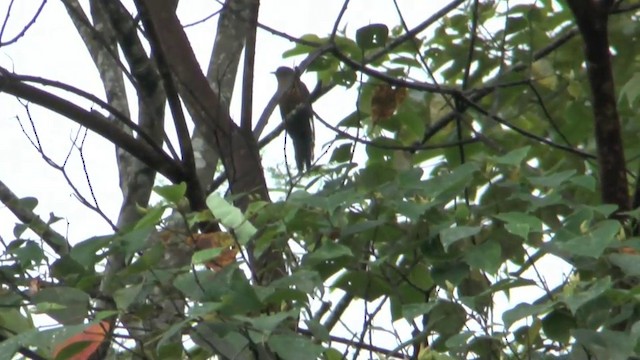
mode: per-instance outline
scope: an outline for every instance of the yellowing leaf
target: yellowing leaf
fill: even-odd
[[[453,110],[447,103],[444,97],[439,94],[433,96],[430,102],[430,119],[436,120],[449,113]]]
[[[554,90],[558,84],[558,80],[551,62],[545,59],[541,59],[533,63],[531,67],[533,80],[539,84],[547,88]]]

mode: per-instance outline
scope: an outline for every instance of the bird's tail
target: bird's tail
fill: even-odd
[[[311,167],[311,162],[313,158],[313,150],[314,146],[313,137],[310,139],[293,139],[293,143],[294,147],[296,164],[299,172],[302,172],[306,168],[308,171]]]

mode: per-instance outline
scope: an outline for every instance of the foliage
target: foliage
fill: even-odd
[[[0,334],[11,339],[0,344],[0,354],[12,354],[21,347],[32,347],[45,357],[59,333],[80,326],[89,313],[98,320],[117,315],[124,329],[160,316],[152,295],[160,288],[166,300],[185,305],[186,311],[168,327],[157,329],[147,347],[131,342],[124,345],[159,358],[172,358],[186,351],[193,357],[248,358],[265,345],[281,359],[342,358],[343,354],[370,351],[383,356],[411,356],[415,359],[474,358],[552,358],[564,356],[624,359],[639,352],[637,278],[640,274],[640,242],[629,219],[614,216],[617,206],[601,202],[589,82],[583,68],[582,43],[579,35],[566,37],[574,18],[568,8],[551,1],[524,2],[508,8],[495,1],[471,2],[437,21],[430,35],[406,36],[408,29],[377,24],[366,26],[351,34],[307,35],[284,56],[307,55],[323,45],[336,45],[308,67],[318,79],[359,93],[357,109],[339,123],[329,162],[308,173],[277,202],[254,198],[246,210],[232,205],[236,198],[213,192],[200,212],[189,208],[185,183],[155,188],[162,201],[140,209],[145,216],[114,235],[87,239],[74,245],[69,252],[52,258],[43,245],[24,234],[25,224],[16,224],[15,239],[7,244],[0,273],[14,288],[1,288]],[[630,170],[639,168],[640,145],[635,110],[640,93],[636,49],[640,48],[640,24],[634,11],[612,14],[609,29],[624,149]],[[258,268],[250,261],[274,248],[284,255],[288,274],[265,284],[254,281],[270,268]],[[127,260],[127,267],[112,275],[111,288],[98,290],[107,257],[118,253]],[[198,224],[214,219],[224,230],[200,247],[194,232]],[[31,318],[34,313],[46,313],[65,327],[40,333]],[[406,336],[387,335],[385,342],[369,343],[366,335],[393,332],[396,326],[410,328]],[[93,299],[110,294],[116,307],[93,312]],[[172,265],[162,259],[176,249],[191,261]],[[357,333],[351,340],[339,335],[336,317]],[[49,274],[51,284],[33,283],[32,274]],[[365,319],[351,325],[348,317],[364,308]],[[391,323],[376,322],[378,311],[387,313]],[[222,253],[240,250],[235,262]],[[177,228],[168,210],[180,215]],[[183,349],[182,337],[195,343]],[[354,157],[366,155],[366,161],[355,163]],[[555,269],[540,267],[553,262]]]

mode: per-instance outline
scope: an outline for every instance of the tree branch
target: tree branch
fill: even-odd
[[[31,210],[22,205],[20,199],[0,180],[0,200],[22,223],[26,225],[35,233],[42,238],[44,242],[54,250],[60,256],[68,254],[69,250],[69,246],[65,237],[54,230],[37,215]]]
[[[630,202],[626,172],[626,166],[615,92],[608,37],[608,22],[610,1],[596,1],[566,0],[574,15],[585,45],[585,54],[587,69],[592,95],[595,129],[595,133],[600,179],[601,196],[604,203],[614,204],[618,205],[618,212],[629,210]]]
[[[162,52],[172,73],[181,85],[180,93],[195,123],[203,128],[205,136],[217,140],[218,148],[227,176],[231,192],[238,197],[235,202],[240,209],[246,210],[253,199],[258,198],[269,202],[269,195],[256,142],[251,133],[242,130],[232,121],[227,110],[221,103],[218,96],[210,87],[201,71],[192,49],[176,15],[170,8],[170,0],[136,0],[136,5],[140,11],[142,20],[149,35],[150,42],[155,51]],[[253,268],[253,273],[262,275],[255,281],[267,283],[286,274],[282,254],[272,249],[265,251],[259,261],[253,258],[253,251],[249,248],[250,264]]]
[[[59,114],[99,134],[117,146],[121,147],[149,166],[157,170],[173,182],[180,183],[184,178],[184,173],[179,164],[165,154],[159,154],[145,143],[132,137],[96,112],[87,111],[67,100],[17,80],[13,75],[4,69],[0,69],[0,91],[34,103]]]

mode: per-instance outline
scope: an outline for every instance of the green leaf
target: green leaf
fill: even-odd
[[[306,337],[290,335],[274,335],[269,338],[268,343],[269,347],[279,355],[282,359],[287,360],[312,359],[316,359],[325,349],[321,346],[316,344],[310,339]]]
[[[185,182],[181,182],[180,184],[163,186],[155,186],[153,189],[156,193],[169,202],[174,204],[178,204],[185,196],[187,187]]]
[[[619,222],[615,220],[604,220],[595,225],[588,234],[574,237],[566,241],[555,241],[553,242],[558,248],[571,254],[595,258],[599,258],[607,247],[615,241],[616,241],[616,236],[622,228]]]
[[[576,328],[576,319],[565,309],[556,309],[545,316],[542,320],[542,327],[544,332],[550,339],[564,344],[568,343],[571,335],[571,331]]]
[[[538,232],[542,232],[543,224],[541,220],[534,216],[527,214],[519,212],[507,212],[495,215],[494,217],[503,221],[510,224],[522,224],[527,225],[527,228],[531,231]]]
[[[517,321],[524,318],[531,316],[537,317],[539,315],[547,311],[552,305],[550,304],[544,304],[534,305],[527,303],[521,303],[516,305],[513,309],[508,310],[503,313],[502,317],[504,324],[506,330],[513,325]]]
[[[435,331],[444,336],[459,333],[465,324],[467,315],[465,310],[461,305],[445,300],[440,300],[429,313],[429,318],[427,328],[433,331]]]
[[[81,332],[90,326],[94,325],[98,322],[90,322],[90,323],[78,325],[69,325],[52,329],[47,329],[37,328],[20,333],[10,337],[0,343],[0,360],[10,360],[15,358],[13,356],[19,347],[35,347],[41,349],[50,349],[52,345],[60,343],[70,337]]]
[[[431,276],[434,282],[439,285],[445,287],[450,285],[446,283],[450,283],[454,285],[458,285],[462,281],[469,275],[469,267],[467,264],[460,261],[461,262],[444,262],[440,264],[434,265],[431,270]]]
[[[201,303],[197,303],[192,306],[189,310],[188,315],[189,318],[193,318],[204,317],[208,315],[214,314],[221,309],[224,305],[219,302],[203,302]]]
[[[354,223],[353,225],[349,225],[341,229],[341,236],[345,237],[372,229],[376,228],[387,223],[387,220],[365,220],[365,221]]]
[[[30,240],[15,240],[10,243],[8,247],[8,252],[15,255],[18,261],[23,266],[39,265],[45,258],[44,249],[39,245],[35,242]]]
[[[75,288],[59,286],[54,287],[46,287],[37,292],[32,298],[35,304],[41,304],[45,313],[61,323],[66,324],[79,324],[83,322],[88,315],[90,297],[84,292]]]
[[[37,207],[38,203],[38,202],[37,198],[33,197],[24,197],[17,200],[17,204],[16,205],[30,211],[32,211]]]
[[[556,188],[560,186],[564,182],[568,180],[575,175],[576,171],[574,170],[567,170],[560,172],[555,173],[545,176],[533,177],[527,177],[530,183],[535,186],[552,188]]]
[[[225,282],[229,279],[220,279],[219,274],[208,270],[201,270],[203,271],[189,272],[178,275],[173,282],[173,285],[187,297],[194,301],[203,300],[213,301],[215,300],[220,301],[220,297],[229,290],[228,288],[228,284],[221,284],[221,282]],[[222,271],[224,274],[226,268]]]
[[[356,42],[361,49],[365,50],[376,49],[374,48],[384,47],[387,41],[389,31],[388,27],[384,24],[371,24],[361,28],[356,31]]]
[[[598,280],[594,283],[590,285],[587,289],[583,290],[577,290],[572,294],[563,294],[562,300],[567,306],[571,311],[574,314],[579,310],[581,306],[605,293],[608,290],[612,288],[611,278],[608,276]]]
[[[324,351],[324,360],[343,360],[343,353],[333,348],[329,348]]]
[[[295,48],[285,51],[282,56],[284,58],[292,57],[293,56],[307,54],[316,50],[317,46],[304,45],[300,43],[296,43]],[[314,34],[306,34],[301,37],[302,40],[320,45],[326,41],[322,39],[318,36]]]
[[[488,336],[476,336],[469,344],[468,349],[472,351],[477,354],[479,359],[487,359],[491,358],[495,356],[496,352],[500,351],[503,345],[501,339]]]
[[[327,328],[321,324],[318,320],[311,319],[309,320],[305,320],[306,327],[311,331],[314,337],[319,340],[324,342],[326,341],[330,341],[330,334]]]
[[[637,339],[627,333],[615,331],[604,330],[596,331],[588,329],[576,329],[572,332],[572,336],[576,339],[576,343],[573,347],[575,352],[580,352],[584,355],[585,349],[589,352],[588,357],[595,359],[614,359],[619,360],[628,359],[633,356],[637,355],[635,348]]]
[[[400,56],[392,59],[391,58],[391,63],[400,65],[404,65],[410,67],[414,67],[416,68],[422,66],[422,65],[419,61],[414,58],[405,56]]]
[[[602,205],[590,206],[586,207],[590,209],[591,209],[595,212],[601,214],[604,218],[608,217],[612,214],[617,210],[618,206],[614,204],[600,204]]]
[[[527,240],[530,230],[530,228],[528,224],[520,223],[507,223],[506,225],[505,223],[505,228],[508,232]]]
[[[464,305],[471,307],[477,311],[481,312],[490,307],[492,302],[492,297],[489,291],[488,292],[490,284],[488,279],[485,274],[484,274],[476,270],[470,272],[469,276],[462,280],[457,289],[458,293]]]
[[[333,162],[343,163],[349,161],[351,157],[352,146],[351,143],[345,143],[347,144],[342,144],[335,148],[332,154],[330,161]]]
[[[129,307],[136,299],[140,293],[143,287],[143,283],[139,283],[126,287],[121,288],[115,291],[113,295],[114,300],[119,310],[126,311]]]
[[[509,165],[516,166],[521,164],[528,154],[532,146],[526,146],[521,148],[513,150],[502,156],[492,158],[493,161],[498,164]]]
[[[362,113],[357,111],[354,111],[348,115],[338,123],[339,128],[340,127],[347,127],[358,128],[362,127],[361,121],[362,119]]]
[[[440,231],[440,239],[443,246],[446,251],[454,243],[458,241],[475,235],[479,233],[482,227],[478,226],[455,226],[455,227],[444,229]]]
[[[232,229],[240,245],[245,245],[253,236],[258,231],[249,221],[245,219],[240,209],[230,204],[219,195],[215,193],[213,193],[207,197],[206,202],[207,206],[215,217],[226,227]]]
[[[432,309],[437,305],[434,301],[430,303],[421,303],[407,304],[402,306],[402,317],[406,319],[407,321],[411,321],[417,317],[425,314],[429,314]]]
[[[465,251],[465,259],[472,268],[483,270],[491,274],[495,274],[502,264],[502,250],[500,244],[496,241],[492,239],[488,239],[482,243],[471,247]]]
[[[529,23],[524,17],[520,16],[510,16],[508,17],[507,17],[505,29],[506,34],[512,34],[523,30],[529,27]]]
[[[0,307],[0,325],[3,330],[0,330],[0,334],[7,334],[7,332],[15,334],[21,333],[35,328],[30,318],[25,317],[18,308],[6,308]]]
[[[198,251],[195,252],[192,257],[191,263],[195,265],[205,263],[215,258],[221,254],[224,249],[219,247],[220,248],[211,248]]]
[[[345,87],[351,87],[357,80],[357,76],[356,72],[350,69],[345,69],[347,70],[334,71],[331,78],[337,85]]]
[[[215,353],[220,355],[226,359],[251,359],[249,344],[246,334],[240,334],[234,331],[229,331],[228,328],[221,327],[219,322],[199,322],[194,328],[191,338],[197,345],[207,350],[211,353]]]
[[[640,255],[635,254],[617,253],[612,253],[607,256],[610,262],[615,265],[619,267],[626,275],[631,276],[640,276]]]
[[[326,55],[321,55],[315,58],[309,66],[308,65],[307,71],[317,72],[320,74],[332,72],[337,68],[339,63],[336,58],[325,54]]]
[[[277,288],[287,288],[294,287],[306,293],[311,293],[318,287],[322,286],[322,279],[318,273],[319,272],[308,270],[302,269],[298,269],[290,275],[273,281],[271,285]]]
[[[141,219],[137,221],[133,229],[134,230],[147,229],[154,228],[160,221],[166,209],[164,206],[156,206],[146,210],[144,215]]]
[[[298,310],[291,310],[286,312],[281,312],[271,315],[261,315],[256,317],[236,316],[235,318],[243,322],[250,324],[257,330],[261,332],[265,335],[269,335],[281,324],[288,319],[296,319],[298,315]]]
[[[441,200],[447,200],[456,195],[473,179],[473,175],[478,171],[478,166],[474,163],[468,162],[452,170],[450,173],[434,177],[422,183],[422,190],[424,194],[430,198],[437,198]]]
[[[582,187],[589,191],[594,192],[596,191],[596,180],[593,176],[589,175],[582,175],[580,176],[576,176],[570,179],[570,182]]]
[[[351,56],[353,60],[358,61],[362,60],[362,50],[358,46],[356,42],[350,38],[345,36],[340,36],[338,35],[333,38],[335,44],[339,50]]]
[[[315,251],[309,254],[305,255],[304,259],[312,264],[314,264],[322,261],[329,260],[344,256],[352,257],[354,256],[351,250],[347,247],[343,245],[337,243],[331,242],[325,242],[322,246]]]
[[[80,285],[77,281],[87,280],[93,278],[97,281],[99,281],[98,277],[95,273],[95,267],[84,267],[74,260],[68,255],[66,255],[54,261],[51,267],[51,275],[56,278],[65,280],[69,286],[74,286],[78,287]]]
[[[534,280],[519,278],[514,279],[506,279],[500,280],[491,285],[490,291],[494,293],[501,291],[508,292],[508,290],[519,287],[532,286],[537,286],[537,284]]]
[[[253,287],[243,273],[239,272],[235,272],[230,284],[231,291],[225,293],[222,297],[225,308],[221,311],[226,314],[242,314],[250,312],[254,312],[262,309],[263,305],[256,291],[260,289]]]
[[[158,358],[163,359],[178,359],[182,357],[183,353],[183,348],[182,344],[169,342],[169,343],[158,344],[156,348],[157,350],[157,354]]]
[[[620,90],[618,102],[621,102],[623,98],[626,98],[629,104],[630,105],[634,105],[637,99],[640,94],[640,73],[634,73],[634,75],[624,84]]]
[[[462,333],[456,334],[452,336],[446,341],[445,345],[452,350],[457,349],[463,349],[467,347],[470,339],[476,335],[473,331],[463,331]],[[436,360],[435,358],[432,360]],[[421,359],[423,358],[418,358]]]
[[[20,238],[23,233],[29,228],[26,224],[20,223],[16,223],[13,230],[13,233],[16,238]]]
[[[101,249],[109,245],[114,240],[114,236],[99,236],[87,239],[78,243],[71,248],[70,253],[71,258],[86,268],[93,268],[98,261],[105,257],[105,253],[101,254]]]
[[[509,232],[522,238],[526,241],[528,240],[530,232],[542,233],[543,224],[541,220],[531,215],[519,212],[509,212],[507,213],[503,213],[493,216],[496,218],[505,222],[505,229]]]
[[[368,190],[376,190],[381,186],[393,180],[396,176],[396,172],[387,162],[376,162],[367,165],[367,167],[361,170],[358,175],[358,183],[365,187]],[[368,149],[372,147],[368,145]]]
[[[363,271],[351,270],[344,273],[334,282],[334,287],[341,289],[354,296],[369,301],[373,301],[382,296],[389,293],[392,290],[390,284],[379,276]]]
[[[64,218],[56,216],[52,211],[49,215],[49,218],[46,223],[49,225],[51,225],[63,219]]]
[[[122,234],[118,239],[118,241],[124,249],[125,254],[128,259],[132,258],[137,252],[141,250],[147,246],[147,241],[150,235],[156,229],[152,226],[148,227],[143,227],[139,228],[137,227],[132,230],[128,231]]]

